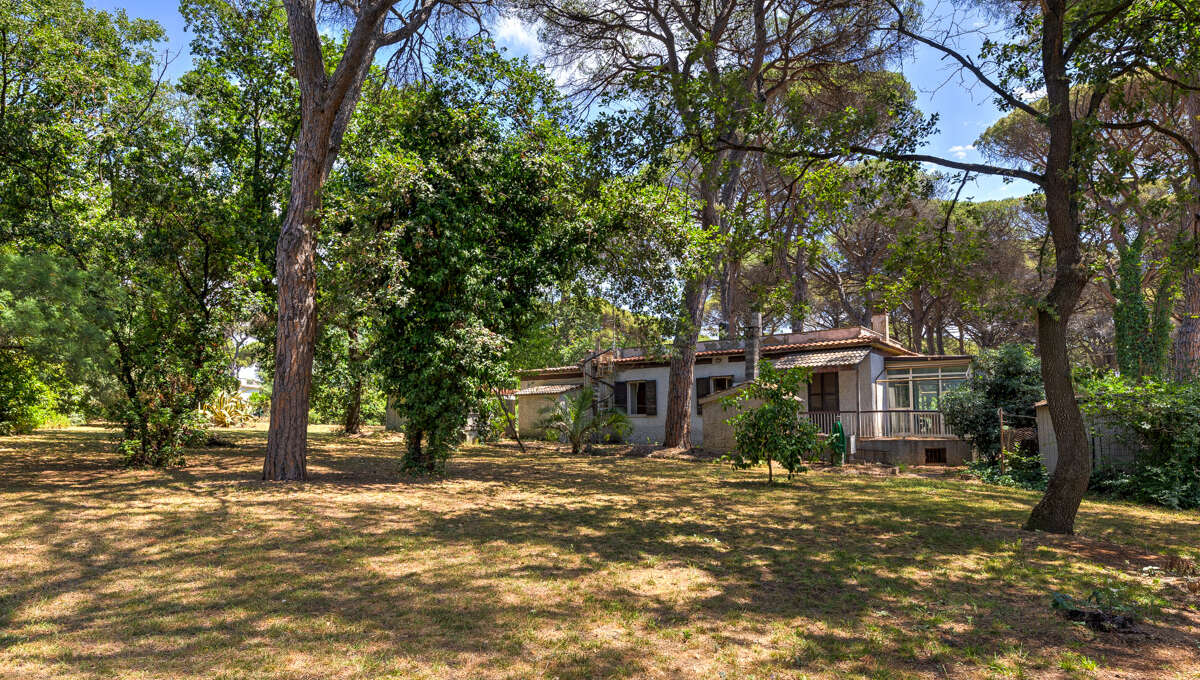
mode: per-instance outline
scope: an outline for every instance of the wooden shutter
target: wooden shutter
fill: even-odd
[[[656,380],[645,381],[644,385],[646,390],[646,401],[645,399],[646,408],[645,415],[649,416],[653,416],[657,414],[656,404],[657,384]]]
[[[614,382],[614,408],[619,411],[628,413],[627,404],[627,400],[628,392],[627,383],[622,381]]]
[[[695,383],[695,389],[697,409],[697,414],[702,414],[702,406],[699,404],[701,399],[711,393],[711,378],[707,377],[696,378]]]

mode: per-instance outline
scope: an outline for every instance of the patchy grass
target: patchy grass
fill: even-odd
[[[1147,576],[1142,567],[1198,557],[1200,516],[1108,502],[1085,502],[1076,538],[1045,536],[1017,530],[1036,495],[952,479],[867,476],[819,470],[767,489],[760,474],[696,462],[615,456],[574,457],[542,448],[523,456],[510,447],[470,447],[453,459],[447,480],[402,480],[397,477],[399,442],[380,433],[352,440],[314,429],[307,485],[257,482],[266,435],[261,429],[225,431],[239,446],[191,453],[188,467],[164,472],[117,470],[104,430],[80,428],[0,439],[0,678],[224,678],[1185,678],[1200,670],[1200,622],[1192,607],[1195,600],[1171,578]],[[1149,616],[1137,635],[1100,634],[1061,618],[1048,606],[1052,590],[1083,598],[1100,585],[1115,588]]]

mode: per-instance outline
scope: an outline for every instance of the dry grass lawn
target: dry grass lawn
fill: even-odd
[[[1180,579],[1142,571],[1173,554],[1195,559],[1200,542],[1200,516],[1107,502],[1086,502],[1075,539],[1038,535],[1016,530],[1036,495],[955,480],[813,472],[767,489],[759,472],[734,472],[716,464],[626,457],[577,457],[543,449],[524,456],[509,447],[468,447],[455,458],[446,480],[403,480],[397,476],[398,442],[381,433],[352,440],[315,428],[307,485],[268,484],[257,481],[266,436],[261,428],[229,432],[237,447],[194,452],[185,468],[162,472],[113,469],[109,431],[86,427],[0,440],[0,678],[725,678],[1184,678],[1200,671],[1200,618]],[[1048,605],[1053,590],[1083,597],[1104,585],[1145,609],[1148,617],[1135,634],[1097,633],[1058,616]]]

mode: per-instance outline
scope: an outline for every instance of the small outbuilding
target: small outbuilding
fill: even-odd
[[[1132,464],[1136,458],[1139,449],[1132,445],[1117,426],[1103,418],[1094,419],[1085,414],[1084,419],[1092,461],[1093,470],[1109,467],[1123,467]],[[1048,472],[1053,472],[1057,465],[1058,453],[1056,436],[1046,400],[1035,403],[1039,450],[1042,462]]]

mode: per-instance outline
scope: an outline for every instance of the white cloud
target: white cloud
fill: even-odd
[[[520,48],[532,55],[540,54],[541,46],[538,40],[536,26],[528,24],[513,16],[503,16],[497,22],[493,30],[494,35],[498,42],[502,43],[515,48]]]
[[[975,145],[957,145],[949,148],[949,152],[954,155],[957,159],[962,160],[966,158],[970,152],[975,151]]]
[[[1031,103],[1040,99],[1046,95],[1046,91],[1044,87],[1036,90],[1030,90],[1024,87],[1017,87],[1013,92],[1014,96],[1023,101],[1029,103]]]

